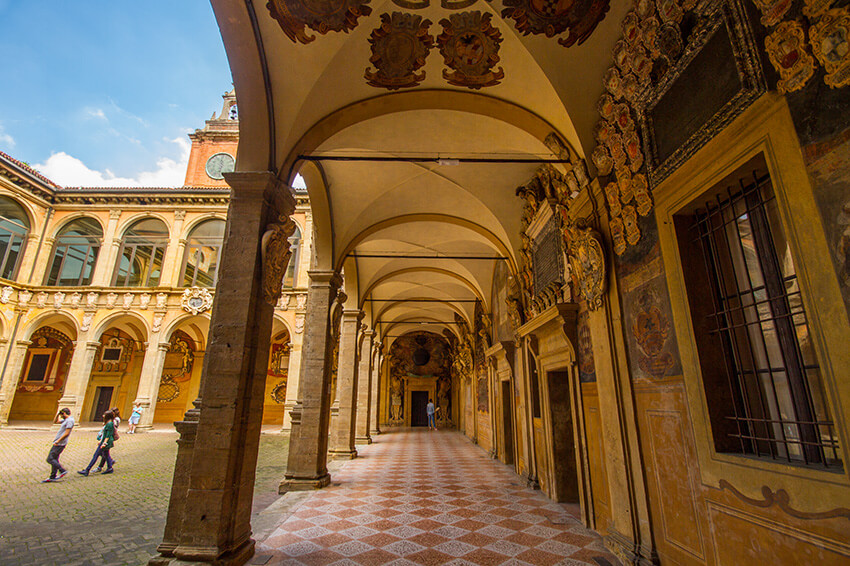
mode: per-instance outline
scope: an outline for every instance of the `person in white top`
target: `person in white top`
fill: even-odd
[[[55,482],[67,475],[67,471],[59,462],[59,456],[65,448],[67,444],[69,436],[75,424],[74,420],[71,416],[71,411],[67,408],[62,408],[53,421],[60,423],[60,427],[55,437],[47,458],[47,463],[51,464],[51,474],[43,483]]]

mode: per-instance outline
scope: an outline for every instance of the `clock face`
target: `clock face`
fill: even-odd
[[[205,170],[208,176],[214,179],[220,180],[223,179],[223,174],[234,171],[235,167],[235,160],[230,154],[224,153],[219,153],[210,157],[206,163]]]

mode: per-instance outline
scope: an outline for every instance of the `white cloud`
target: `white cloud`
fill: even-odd
[[[116,176],[111,170],[107,169],[100,171],[91,169],[80,160],[64,152],[53,153],[43,164],[37,164],[33,166],[37,170],[61,186],[74,187],[177,187],[183,186],[191,144],[184,138],[175,138],[170,141],[180,146],[181,154],[179,161],[166,157],[162,157],[157,160],[157,168],[153,171],[141,172],[134,178]]]
[[[6,133],[0,124],[0,146],[4,146],[9,148],[13,148],[16,146],[16,142],[12,136]]]
[[[85,110],[86,114],[90,117],[104,120],[109,121],[105,114],[103,110],[99,108],[86,108]]]

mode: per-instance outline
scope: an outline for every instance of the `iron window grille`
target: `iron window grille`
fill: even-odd
[[[820,373],[790,248],[782,227],[769,175],[753,174],[751,181],[743,181],[719,194],[695,212],[690,229],[697,234],[690,243],[702,252],[705,273],[685,275],[692,282],[703,276],[711,293],[697,293],[691,300],[691,311],[707,317],[700,325],[706,332],[697,336],[703,373],[725,373],[729,392],[722,392],[721,379],[705,385],[713,429],[724,431],[727,440],[713,430],[716,449],[805,465],[838,468],[842,466],[838,440],[825,398]],[[719,368],[707,368],[705,351],[723,354]],[[701,297],[710,294],[711,305]]]

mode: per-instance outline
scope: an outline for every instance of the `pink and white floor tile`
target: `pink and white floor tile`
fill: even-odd
[[[425,566],[442,564],[463,565],[575,565],[612,566],[619,563],[604,547],[598,534],[584,527],[576,517],[576,507],[554,503],[539,492],[523,486],[520,478],[499,462],[490,459],[460,433],[410,430],[379,435],[372,445],[359,447],[360,457],[348,463],[332,477],[332,486],[312,494],[275,530],[257,545],[257,564],[284,565]]]

